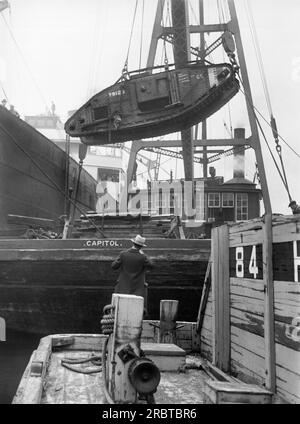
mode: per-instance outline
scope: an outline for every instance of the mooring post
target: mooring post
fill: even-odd
[[[177,339],[176,334],[176,323],[178,311],[178,306],[179,302],[176,300],[160,300],[160,315],[159,338],[159,343],[171,343],[176,344]]]
[[[263,228],[263,267],[265,299],[264,329],[265,351],[265,360],[266,372],[265,381],[266,388],[275,393],[276,389],[276,359],[275,336],[275,331],[274,324],[275,320],[274,315],[274,292],[273,269],[273,239],[272,218],[272,214],[266,214],[264,219]]]
[[[128,373],[132,357],[140,355],[140,344],[142,328],[144,305],[144,301],[143,297],[137,296],[113,294],[112,299],[112,304],[114,311],[114,329],[113,333],[110,337],[108,348],[107,364],[108,372],[108,389],[113,400],[117,403],[135,403],[137,400],[137,392],[131,383],[128,377]]]

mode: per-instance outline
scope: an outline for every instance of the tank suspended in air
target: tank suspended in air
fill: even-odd
[[[181,69],[169,64],[167,68],[160,67],[148,68],[124,74],[116,83],[95,95],[76,112],[70,118],[65,125],[66,132],[73,137],[80,137],[82,142],[89,145],[97,145],[117,143],[146,138],[161,136],[166,134],[184,130],[206,119],[216,112],[230,100],[239,91],[239,83],[235,76],[235,69],[229,64],[206,65],[198,62],[189,62]]]

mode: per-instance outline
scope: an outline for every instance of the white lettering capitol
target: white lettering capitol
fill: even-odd
[[[85,247],[92,247],[96,248],[109,247],[122,247],[122,244],[119,244],[118,241],[114,240],[89,240],[85,242]]]

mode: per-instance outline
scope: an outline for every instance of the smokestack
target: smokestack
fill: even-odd
[[[234,146],[233,167],[233,178],[245,178],[245,151],[244,146]],[[245,129],[243,128],[235,128],[234,131],[234,138],[241,139],[245,139]]]

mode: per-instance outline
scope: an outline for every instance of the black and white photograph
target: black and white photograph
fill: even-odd
[[[86,410],[85,420],[93,410],[95,422],[154,420],[199,421],[208,405],[268,404],[277,405],[300,404],[300,0],[1,0],[0,7],[0,411],[7,404],[12,412],[25,405],[68,405],[70,420],[78,405]]]

